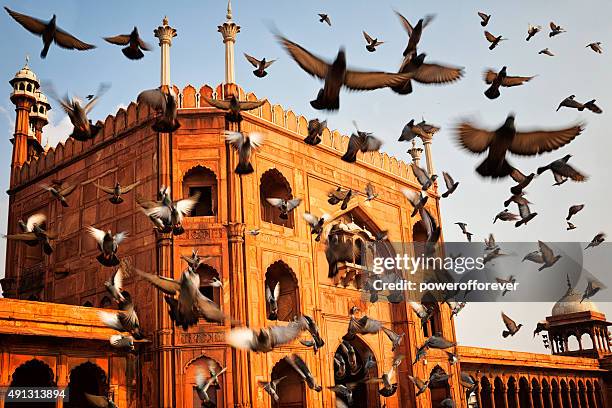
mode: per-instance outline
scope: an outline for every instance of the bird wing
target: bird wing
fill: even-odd
[[[497,73],[494,71],[490,69],[489,69],[485,71],[483,75],[484,79],[487,84],[491,84],[497,77]]]
[[[270,60],[265,63],[264,68],[265,69],[266,69],[272,65],[276,60],[275,58],[274,60]]]
[[[169,295],[173,295],[177,293],[180,289],[180,282],[174,280],[170,278],[160,276],[153,274],[147,273],[136,269],[136,273],[143,278],[148,281],[164,293]]]
[[[495,133],[474,127],[469,122],[463,122],[458,126],[456,130],[458,142],[460,143],[462,147],[474,153],[481,153],[488,149],[495,136]]]
[[[112,279],[113,285],[113,286],[119,290],[123,289],[123,279],[124,275],[123,268],[119,267],[115,273],[114,274]]]
[[[552,261],[550,260],[554,259],[554,254],[551,248],[543,242],[542,241],[538,241],[539,246],[542,257],[545,262]]]
[[[290,211],[294,209],[300,205],[302,201],[302,199],[300,198],[296,198],[287,201],[287,211]]]
[[[284,200],[280,198],[266,198],[266,201],[271,205],[275,207],[280,207]]]
[[[552,20],[549,24],[551,30],[553,30],[553,31],[558,29],[559,28]]]
[[[275,299],[274,298],[272,294],[272,292],[269,286],[269,285],[266,284],[265,291],[265,296],[268,303]]]
[[[416,82],[427,84],[437,84],[453,82],[459,79],[463,76],[463,68],[447,66],[439,64],[432,64],[424,63],[415,71],[413,78]]]
[[[502,82],[502,86],[507,87],[511,87],[521,85],[524,83],[529,81],[535,77],[536,76],[528,76],[524,77],[518,76],[508,76],[504,78]]]
[[[487,31],[485,31],[484,34],[487,40],[492,43],[497,39],[494,35]]]
[[[241,327],[239,328],[231,329],[231,331],[227,334],[226,338],[226,342],[231,346],[235,348],[245,350],[251,350],[256,342],[254,338],[255,334],[252,330],[246,327]]]
[[[78,39],[65,31],[61,29],[57,28],[55,33],[54,40],[56,44],[62,48],[68,49],[87,50],[92,49],[97,47],[91,44],[86,43]]]
[[[9,9],[8,7],[4,7],[8,14],[27,30],[36,35],[41,35],[46,28],[48,22],[45,22],[36,18],[19,13]]]
[[[104,40],[112,44],[119,45],[127,45],[130,41],[130,35],[118,35],[116,36],[108,37],[104,37]]]
[[[26,225],[27,231],[32,231],[35,225],[41,225],[46,222],[46,217],[44,214],[38,213],[28,217]]]
[[[299,45],[281,36],[277,36],[278,39],[289,54],[303,70],[312,75],[322,79],[325,78],[329,69],[329,63],[314,55]]]
[[[212,106],[222,110],[229,110],[230,106],[230,101],[215,99],[210,98],[204,95],[202,95],[202,96],[207,103]]]
[[[397,73],[377,72],[369,72],[363,71],[347,70],[344,79],[344,85],[353,90],[372,90],[385,87],[389,87],[401,85],[411,78],[414,74],[410,73],[405,73],[401,74]]]
[[[259,68],[260,61],[246,53],[244,53],[244,55],[248,62],[252,64],[255,68]]]
[[[32,232],[25,232],[23,233],[7,235],[6,234],[5,238],[10,240],[29,241],[36,241],[37,239],[36,235]]]
[[[273,326],[269,328],[271,341],[273,347],[289,343],[298,337],[302,330],[302,325],[296,322],[292,322],[285,326]]]
[[[478,12],[479,17],[484,21],[488,18],[488,15],[484,13],[480,12]]]
[[[121,194],[126,194],[140,184],[140,182],[139,180],[134,183],[124,187],[120,189]]]
[[[517,132],[509,148],[510,151],[515,154],[528,156],[553,151],[565,145],[570,142],[583,131],[583,125],[577,125],[570,128],[552,131]]]
[[[130,336],[124,336],[120,334],[110,336],[109,342],[112,346],[118,348],[124,348],[129,347],[133,345],[133,338]]]
[[[124,241],[128,234],[128,233],[124,231],[116,234],[115,234],[114,238],[115,242],[117,245]]]
[[[503,312],[501,312],[502,319],[504,323],[508,330],[513,331],[517,328],[516,323]]]
[[[114,190],[113,188],[100,185],[94,182],[93,184],[99,189],[105,192],[106,193],[110,194],[114,194]]]
[[[421,195],[420,193],[410,189],[406,188],[402,189],[402,191],[404,195],[412,205],[414,207],[415,207],[419,204],[421,199]]]
[[[105,396],[101,396],[89,394],[90,393],[85,392],[84,394],[89,404],[97,408],[105,408],[109,407],[109,405],[108,398]]]
[[[194,206],[198,203],[200,195],[200,193],[197,193],[185,199],[180,200],[177,202],[175,204],[177,210],[180,214],[189,215],[191,212]]]
[[[222,322],[225,320],[225,316],[217,304],[216,304],[211,300],[197,291],[196,294],[196,305],[199,310],[201,314],[206,320],[216,322]]]
[[[137,103],[143,103],[148,105],[152,108],[156,110],[160,110],[164,111],[166,107],[166,97],[162,91],[158,88],[143,91],[138,95],[137,99]]]
[[[228,142],[237,150],[240,151],[244,143],[244,135],[240,132],[225,131],[225,137]]]
[[[87,226],[86,229],[89,234],[94,238],[99,245],[101,245],[104,240],[105,234],[105,232],[96,228],[92,226]]]
[[[395,13],[398,17],[399,18],[401,23],[407,32],[409,36],[411,36],[413,31],[413,27],[407,19],[400,13],[396,11],[395,12]]]
[[[240,110],[245,111],[253,110],[254,109],[258,108],[264,104],[265,104],[267,100],[265,98],[264,100],[254,101],[239,101]]]
[[[264,135],[258,132],[250,132],[248,135],[249,143],[252,148],[255,149],[259,148],[263,143],[265,138]]]
[[[427,183],[430,179],[426,172],[424,170],[414,163],[413,164],[412,162],[411,167],[415,176],[421,185],[423,185]]]
[[[304,220],[311,226],[313,227],[317,225],[319,221],[319,218],[312,214],[307,212],[306,211],[303,215]]]
[[[365,39],[368,43],[372,43],[373,41],[372,37],[370,35],[369,36],[367,32],[363,31],[363,35]]]
[[[451,188],[454,184],[454,181],[450,174],[446,172],[443,172],[443,177],[447,188]]]

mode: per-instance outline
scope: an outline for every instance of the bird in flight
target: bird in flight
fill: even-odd
[[[145,54],[141,51],[151,51],[151,46],[140,38],[137,27],[134,27],[130,34],[124,34],[111,37],[104,37],[105,41],[115,45],[127,46],[122,48],[122,52],[129,60],[138,60],[143,58]]]
[[[268,73],[265,70],[273,64],[277,60],[271,60],[267,61],[266,58],[259,60],[253,57],[246,53],[244,55],[248,62],[252,64],[256,69],[252,72],[256,77],[261,78],[265,77]]]

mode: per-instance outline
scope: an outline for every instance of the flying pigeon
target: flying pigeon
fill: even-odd
[[[108,42],[116,45],[127,46],[121,49],[123,53],[129,60],[138,60],[144,57],[144,53],[142,51],[151,51],[151,46],[142,40],[139,35],[137,27],[133,27],[132,33],[103,38]]]
[[[258,108],[265,104],[268,100],[250,101],[239,101],[236,95],[233,94],[229,100],[225,100],[213,99],[203,95],[204,100],[210,105],[218,109],[226,111],[226,118],[229,122],[240,123],[243,118],[241,112],[253,110]]]
[[[264,138],[262,134],[255,132],[247,133],[226,131],[225,133],[226,139],[231,146],[238,152],[239,158],[239,162],[235,169],[235,173],[241,175],[252,174],[254,170],[250,162],[251,157],[254,151],[260,148],[263,143]]]
[[[566,31],[560,26],[551,21],[549,25],[550,26],[551,32],[549,33],[549,37],[553,37],[562,33]]]
[[[586,251],[586,249],[598,246],[605,241],[605,237],[606,237],[605,233],[598,233],[591,241],[587,246],[585,249]]]
[[[447,191],[442,194],[442,198],[446,198],[449,196],[455,191],[459,184],[459,182],[455,182],[454,180],[449,173],[445,172],[442,172],[443,176],[447,190]]]
[[[118,181],[114,187],[108,187],[95,183],[94,184],[97,188],[110,196],[109,201],[114,204],[119,204],[124,201],[121,195],[126,194],[132,190],[140,184],[140,181],[137,180],[135,183],[122,187]]]
[[[566,218],[567,222],[568,221],[575,215],[583,209],[585,205],[584,204],[581,204],[577,205],[571,205],[573,206],[569,207],[568,214]]]
[[[288,220],[288,213],[298,207],[301,203],[303,199],[297,198],[288,200],[280,198],[266,198],[267,202],[274,207],[279,209],[280,212],[279,217],[284,220]]]
[[[503,312],[501,312],[501,316],[505,326],[507,330],[503,330],[502,335],[505,339],[509,336],[513,336],[519,331],[522,326],[522,324],[516,324],[515,321],[510,318]]]
[[[542,27],[538,25],[534,25],[530,24],[528,26],[528,32],[527,30],[528,35],[526,39],[526,41],[528,41],[539,32],[541,31]]]
[[[308,136],[304,140],[304,142],[310,145],[314,146],[318,144],[322,141],[321,137],[324,129],[327,127],[327,122],[325,119],[322,123],[319,119],[313,119],[308,122]]]
[[[110,267],[119,265],[120,261],[116,254],[120,243],[128,236],[127,232],[120,232],[113,235],[110,230],[104,231],[91,226],[87,226],[87,231],[95,240],[101,253],[95,258],[104,266]]]
[[[507,39],[502,37],[500,34],[500,36],[496,36],[492,34],[488,31],[484,31],[484,33],[486,40],[490,43],[489,50],[492,50],[498,46],[500,42]]]
[[[346,152],[341,158],[344,162],[353,163],[357,160],[357,154],[360,150],[362,153],[378,151],[382,145],[382,141],[369,132],[362,132],[357,129],[357,133],[353,133],[350,137]]]
[[[137,102],[145,104],[160,114],[151,128],[157,132],[168,133],[173,132],[180,128],[180,124],[178,120],[178,98],[173,88],[167,86],[163,86],[158,88],[142,91],[137,98]]]
[[[273,64],[275,60],[266,61],[266,58],[259,60],[245,53],[244,55],[248,62],[252,64],[256,69],[252,72],[256,77],[261,78],[265,77],[268,73],[265,70]]]
[[[367,32],[363,31],[363,35],[366,41],[366,50],[370,52],[372,52],[376,51],[376,47],[377,47],[385,42],[381,41],[377,41],[379,40],[376,38],[372,38]]]
[[[567,163],[572,156],[568,154],[562,158],[554,161],[547,165],[537,169],[538,176],[548,170],[552,171],[555,181],[555,185],[563,184],[568,178],[575,181],[582,182],[587,180],[589,178],[587,176],[581,173],[573,167]]]
[[[531,80],[534,76],[521,77],[519,76],[507,76],[507,67],[504,67],[497,73],[491,70],[484,71],[484,81],[491,86],[484,92],[488,99],[495,99],[500,96],[499,87],[510,87],[519,86]]]
[[[488,15],[482,12],[478,12],[478,15],[481,19],[481,26],[483,27],[487,26],[488,23],[491,17],[490,13],[489,15]]]

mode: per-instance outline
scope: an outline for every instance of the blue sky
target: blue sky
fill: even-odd
[[[612,232],[610,219],[601,215],[607,214],[610,198],[607,176],[612,170],[608,116],[567,110],[554,111],[560,100],[573,93],[580,102],[595,98],[603,109],[612,108],[612,91],[609,81],[612,52],[611,2],[602,0],[592,0],[587,5],[566,0],[515,1],[507,2],[439,0],[435,2],[365,1],[233,1],[234,18],[242,27],[236,43],[236,81],[244,88],[307,117],[327,118],[330,126],[346,133],[353,131],[352,120],[385,140],[384,150],[409,162],[408,145],[395,143],[405,122],[423,117],[443,128],[435,137],[432,148],[437,172],[448,171],[461,183],[456,193],[442,204],[445,240],[462,242],[463,238],[454,222],[466,222],[478,241],[493,231],[499,241],[587,241],[600,231]],[[98,48],[88,52],[68,51],[52,47],[46,60],[40,60],[41,40],[26,32],[5,13],[0,12],[0,37],[5,38],[0,61],[0,77],[7,81],[22,67],[26,53],[31,56],[30,66],[42,80],[51,80],[60,94],[68,91],[82,96],[94,92],[101,81],[113,84],[92,113],[99,120],[135,99],[140,90],[159,85],[159,49],[152,32],[166,14],[178,33],[171,49],[171,79],[177,86],[209,84],[213,86],[223,81],[223,45],[216,26],[224,21],[226,1],[182,2],[180,7],[166,1],[129,2],[3,1],[6,7],[47,20],[56,12],[59,26]],[[562,127],[582,120],[587,123],[586,131],[567,147],[537,158],[509,160],[527,172],[571,152],[573,164],[591,176],[586,184],[569,183],[553,188],[550,172],[540,176],[527,191],[539,215],[526,227],[516,229],[510,224],[490,224],[508,194],[509,182],[494,183],[478,178],[472,170],[480,159],[459,150],[452,139],[452,127],[462,118],[473,118],[485,126],[498,126],[510,111],[516,113],[517,128]],[[432,60],[465,67],[466,75],[460,82],[443,87],[415,85],[414,94],[401,97],[385,89],[369,93],[342,93],[340,113],[328,114],[314,111],[308,104],[321,85],[298,68],[275,41],[269,29],[273,23],[285,36],[321,56],[332,58],[343,44],[350,66],[392,71],[398,68],[407,37],[392,10],[397,9],[413,23],[426,14],[436,14],[435,20],[425,30],[419,48]],[[532,341],[530,329],[550,312],[551,303],[482,305],[469,304],[457,321],[459,340],[467,344],[514,349],[543,351],[541,343]],[[482,70],[490,67],[497,70],[507,64],[509,75],[539,75],[528,84],[512,89],[503,89],[501,97],[493,102],[483,96]],[[5,81],[5,98],[0,98],[0,127],[5,135],[0,144],[0,189],[7,191],[14,109],[8,98],[10,87]],[[154,49],[138,62],[126,60],[118,48],[104,42],[101,37],[130,32],[134,24]],[[55,105],[45,131],[53,143],[64,137],[69,126],[66,118]],[[244,51],[256,57],[278,58],[265,79],[256,79],[251,73],[252,68],[241,55]],[[490,52],[476,11],[494,14],[487,29],[510,39]],[[500,309],[527,325],[517,336],[509,340],[501,340]],[[564,220],[568,206],[584,202],[587,208],[574,219],[578,229],[567,234]],[[362,29],[385,42],[374,54],[365,51]],[[548,24],[552,19],[568,31],[552,39],[548,37]],[[543,31],[526,43],[527,23],[543,25]],[[5,230],[7,197],[0,198],[0,229]],[[596,54],[584,46],[593,41],[603,41],[604,55]],[[317,22],[317,12],[329,13],[332,27]],[[546,46],[557,55],[551,58],[537,54]],[[607,303],[599,306],[612,317],[612,309]]]

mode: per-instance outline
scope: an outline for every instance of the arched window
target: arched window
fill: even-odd
[[[101,301],[100,304],[100,308],[112,308],[112,303],[111,299],[107,296],[104,296]]]
[[[84,302],[82,306],[85,307],[93,307],[93,306],[92,302],[88,300],[89,301]]]
[[[531,382],[531,389],[533,405],[533,408],[545,408],[541,405],[543,401],[540,400],[540,394],[544,395],[543,394],[543,388],[540,384],[536,378],[533,378]]]
[[[482,408],[493,408],[491,402],[491,398],[490,396],[493,391],[492,385],[491,384],[487,377],[483,376],[480,381],[480,399],[482,404]]]
[[[519,407],[517,398],[518,392],[518,385],[516,380],[513,376],[508,379],[507,385],[507,389],[508,407],[513,407],[517,408]]]
[[[574,407],[579,407],[578,389],[574,380],[570,380],[569,386],[570,390],[570,394],[571,406]]]
[[[350,407],[361,408],[366,408],[379,407],[380,397],[378,392],[380,384],[375,382],[370,384],[364,381],[367,378],[375,378],[380,377],[377,364],[367,372],[364,367],[364,363],[370,355],[376,361],[372,350],[359,337],[355,337],[352,341],[345,341],[336,349],[335,358],[342,360],[345,368],[344,372],[340,372],[340,367],[334,363],[334,377],[336,385],[344,384],[357,383],[353,390],[353,405]]]
[[[277,402],[272,399],[272,408],[293,408],[304,407],[306,406],[305,383],[296,371],[291,367],[287,361],[283,358],[273,367],[270,380],[274,380],[282,377],[286,377],[277,385],[277,393],[280,399]]]
[[[551,387],[549,383],[546,379],[543,379],[541,383],[542,394],[543,404],[544,402],[543,408],[554,408],[550,405],[551,401]]]
[[[54,374],[52,370],[47,364],[40,360],[36,359],[32,359],[24,363],[15,369],[11,377],[10,387],[52,387],[56,386],[54,379]],[[30,408],[55,408],[55,402],[29,402],[25,404],[22,402],[6,402],[4,408],[24,408],[25,405]]]
[[[561,407],[560,392],[560,390],[558,382],[554,379],[552,379],[551,382],[552,402],[552,406],[555,407]]]
[[[565,380],[561,380],[560,386],[561,390],[561,394],[562,406],[564,408],[571,408],[572,406],[570,402],[569,392],[569,388]]]
[[[588,407],[587,403],[587,399],[586,388],[582,380],[578,380],[578,395],[581,407]]]
[[[421,326],[425,337],[428,337],[442,331],[440,316],[440,311],[439,304],[431,293],[427,292],[422,298],[421,302],[423,306],[432,311],[431,315],[427,322],[424,322]]]
[[[68,386],[69,392],[69,400],[64,402],[64,408],[79,408],[89,406],[84,394],[108,396],[108,386],[106,373],[97,365],[91,362],[85,362],[72,369],[70,373],[70,381]]]
[[[212,286],[209,283],[215,278],[220,279],[218,272],[211,266],[206,264],[202,264],[197,268],[197,272],[200,277],[200,292],[209,299],[218,305],[220,305],[221,296],[220,293],[220,288]]]
[[[261,218],[264,221],[289,228],[293,228],[294,224],[294,211],[289,212],[287,219],[281,218],[281,213],[279,209],[271,205],[267,200],[269,198],[279,198],[288,200],[293,198],[291,188],[289,183],[279,171],[275,169],[270,169],[263,174],[260,181]]]
[[[19,82],[19,90],[21,91],[25,91],[25,85],[22,81],[20,84]]]
[[[190,216],[213,216],[217,214],[218,205],[217,186],[217,179],[213,171],[203,166],[196,166],[188,171],[183,179],[183,197],[193,196],[198,193],[200,194],[198,202],[191,212]]]
[[[273,292],[276,285],[278,282],[280,293],[277,302],[278,309],[277,314],[277,320],[282,321],[291,321],[300,314],[299,305],[299,289],[297,280],[294,273],[288,265],[281,261],[276,261],[267,268],[265,279],[265,285]],[[266,315],[270,318],[270,304],[266,301]]]
[[[494,384],[494,398],[495,406],[498,407],[502,407],[504,406],[505,396],[504,397],[505,391],[505,387],[500,377],[496,377],[493,384]]]
[[[526,407],[524,408],[529,408],[529,402],[530,398],[529,391],[529,383],[525,377],[521,377],[519,380],[519,405],[521,408]]]
[[[435,382],[434,384],[430,383],[429,385],[431,396],[431,408],[439,407],[441,402],[445,399],[451,396],[450,390],[450,386],[447,379]],[[439,376],[446,376],[446,372],[439,366],[435,366],[432,370],[430,374],[433,373],[437,374]]]
[[[33,89],[32,84],[28,84],[27,86],[27,90],[28,92],[32,92]]]
[[[221,364],[217,361],[205,355],[202,355],[189,363],[185,371],[185,396],[193,396],[185,398],[184,407],[194,408],[204,407],[197,391],[194,387],[196,384],[196,378],[199,372],[203,372],[205,377],[209,378],[209,363],[215,366],[217,371],[220,371],[222,368]],[[210,406],[222,407],[225,406],[223,399],[223,388],[225,381],[225,374],[223,374],[218,377],[218,387],[214,386],[210,386],[207,391],[207,396],[214,405]]]

